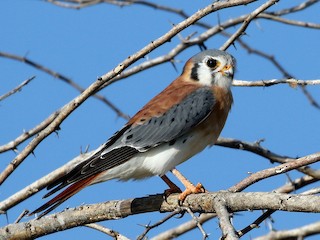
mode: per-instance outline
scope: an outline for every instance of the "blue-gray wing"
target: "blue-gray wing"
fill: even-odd
[[[121,130],[116,133],[91,157],[77,166],[70,172],[47,187],[49,189],[56,187],[48,193],[46,197],[70,184],[120,165],[131,159],[135,155],[140,152],[144,152],[161,144],[170,142],[175,140],[203,121],[209,115],[213,108],[215,103],[215,98],[210,88],[204,87],[196,90],[187,96],[179,103],[174,105],[166,112],[162,115],[150,118],[140,125],[125,125]]]
[[[212,91],[208,88],[201,88],[196,90],[183,99],[180,103],[173,106],[166,112],[163,115],[151,118],[141,125],[136,125],[131,127],[124,132],[121,138],[119,138],[115,144],[123,145],[133,147],[141,152],[149,149],[163,143],[172,141],[186,133],[192,128],[202,122],[208,115],[212,111],[215,101]]]

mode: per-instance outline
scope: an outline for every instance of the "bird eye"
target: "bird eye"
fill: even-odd
[[[218,63],[218,61],[214,59],[211,58],[207,60],[206,63],[208,67],[212,68],[216,68]]]

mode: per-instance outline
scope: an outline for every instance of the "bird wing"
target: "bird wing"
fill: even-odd
[[[191,93],[185,94],[183,98],[174,104],[167,110],[156,116],[152,116],[148,117],[143,108],[133,119],[139,119],[138,124],[129,121],[121,130],[117,132],[103,145],[92,155],[86,160],[74,167],[71,171],[47,186],[49,192],[43,197],[45,198],[70,185],[70,186],[46,203],[31,213],[32,214],[44,211],[40,217],[46,214],[85,187],[91,184],[97,176],[101,173],[124,163],[140,152],[144,152],[163,143],[173,142],[181,136],[187,133],[195,126],[202,122],[210,113],[213,109],[216,101],[213,93],[209,87],[204,87],[200,88],[195,88]],[[147,104],[149,110],[158,107],[159,102],[155,101],[155,104]],[[138,117],[143,115],[143,118]]]
[[[145,119],[143,123],[126,125],[122,129],[116,133],[106,142],[102,148],[88,159],[77,166],[67,174],[47,187],[51,189],[56,186],[58,187],[44,196],[46,197],[68,185],[122,164],[130,159],[139,152],[144,152],[163,143],[174,141],[179,137],[183,135],[189,131],[204,120],[212,110],[215,103],[215,99],[213,93],[209,87],[196,88],[193,92],[184,97],[179,103],[175,104],[161,115]]]

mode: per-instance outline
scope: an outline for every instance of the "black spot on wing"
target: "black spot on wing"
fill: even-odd
[[[130,130],[125,131],[121,140],[125,145],[134,147],[141,151],[145,151],[152,147],[168,141],[170,145],[175,143],[171,141],[186,133],[191,128],[198,124],[206,118],[213,108],[215,101],[212,91],[206,86],[195,91],[190,94],[178,104],[175,105],[162,115],[150,119],[142,125],[131,126]]]
[[[176,142],[176,140],[172,140],[169,142],[169,146],[171,146],[175,144]]]
[[[130,159],[139,152],[139,151],[131,147],[126,146],[117,148],[110,151],[101,155],[101,151],[95,154],[87,160],[81,163],[68,173],[67,174],[48,186],[47,189],[53,189],[48,193],[43,197],[47,197],[49,196],[70,184],[81,180],[104,171],[115,167],[120,165],[124,163]]]

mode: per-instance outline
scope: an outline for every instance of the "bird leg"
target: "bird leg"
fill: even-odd
[[[181,189],[175,184],[165,175],[161,176],[162,180],[169,186],[169,189],[165,190],[164,194],[165,200],[170,194],[175,193],[182,193]]]
[[[177,177],[186,188],[179,196],[179,202],[182,203],[188,195],[193,194],[206,192],[206,191],[202,185],[203,184],[199,183],[195,186],[185,177],[175,168],[174,169],[170,171]]]

